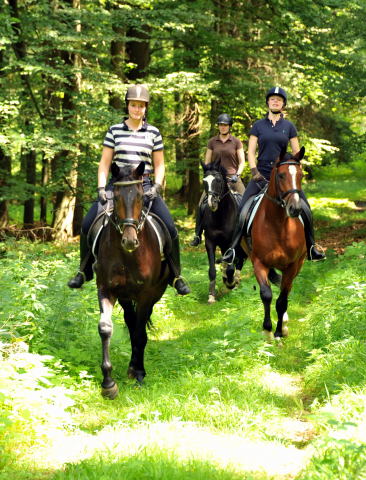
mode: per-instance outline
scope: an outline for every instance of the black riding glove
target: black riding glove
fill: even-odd
[[[154,185],[145,192],[144,193],[145,197],[146,197],[151,201],[159,196],[161,193],[162,188],[160,184],[156,183],[154,183]]]
[[[106,192],[105,187],[97,187],[98,195],[99,202],[103,205],[106,203],[107,203],[107,196]]]
[[[233,183],[237,183],[238,179],[238,175],[234,174],[233,176],[232,174],[231,181]]]

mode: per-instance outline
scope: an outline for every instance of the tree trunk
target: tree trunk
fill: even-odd
[[[42,159],[42,163],[41,182],[42,188],[45,188],[47,186],[49,179],[49,163],[47,159],[43,155]],[[43,193],[42,194],[40,200],[40,222],[44,225],[48,224],[47,223],[47,198],[45,197]]]
[[[130,62],[136,65],[135,67],[130,70],[127,74],[128,80],[134,80],[145,77],[147,73],[147,68],[150,62],[150,27],[143,25],[138,29],[131,28],[127,31],[127,37],[134,37],[138,40],[132,40],[126,43],[126,52]]]
[[[64,179],[66,188],[56,194],[56,207],[54,211],[53,224],[55,231],[55,240],[61,242],[67,242],[74,234],[73,228],[74,212],[76,201],[76,194],[78,178],[78,156],[74,153],[66,152],[65,162],[70,165],[69,170],[65,172]],[[79,69],[81,61],[80,55],[62,51],[61,56],[65,63],[76,69],[70,74],[69,83],[71,86],[66,85],[63,101],[63,117],[68,126],[70,133],[76,130],[75,125],[77,122],[77,116],[75,110],[74,98],[80,90],[81,79],[80,74],[76,73]],[[80,9],[80,0],[67,0],[71,8]],[[76,29],[77,32],[81,32],[81,25],[77,22]],[[60,156],[56,161],[60,159]]]
[[[185,160],[187,167],[186,173],[187,183],[186,193],[187,207],[187,212],[189,215],[195,212],[200,196],[200,178],[199,174],[200,144],[199,140],[200,128],[200,113],[197,101],[195,97],[189,94],[185,95],[186,103],[186,110],[184,116],[184,128],[186,140],[184,148]]]
[[[11,160],[10,156],[6,155],[2,149],[0,149],[0,166],[1,164],[0,173],[0,196],[2,197],[4,192],[3,187],[6,191],[7,184],[9,179],[11,175]],[[8,200],[4,199],[0,201],[0,228],[4,228],[7,227],[9,221],[8,212]]]
[[[35,151],[30,151],[24,154],[24,159],[26,170],[26,181],[29,186],[28,194],[29,198],[24,202],[24,206],[23,221],[24,228],[32,228],[34,225],[34,188],[36,184],[36,155]]]
[[[111,70],[124,84],[125,80],[124,70],[125,56],[125,43],[118,39],[116,39],[111,42],[110,50],[111,58]],[[124,106],[124,102],[120,95],[110,90],[109,95],[109,105],[119,111],[122,111]],[[113,24],[113,30],[117,37],[124,38],[125,36],[125,31],[121,28]]]

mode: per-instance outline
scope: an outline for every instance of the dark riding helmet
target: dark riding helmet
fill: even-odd
[[[230,127],[233,123],[233,121],[231,117],[231,116],[225,113],[218,115],[217,122],[215,123],[219,124],[223,124],[230,125]]]
[[[284,106],[286,106],[287,102],[287,95],[285,91],[285,90],[280,87],[273,87],[267,92],[266,97],[266,102],[268,105],[268,100],[270,96],[277,95],[283,98],[284,102]]]

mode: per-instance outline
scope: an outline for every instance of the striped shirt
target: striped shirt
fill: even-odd
[[[105,137],[103,145],[114,149],[114,160],[120,167],[132,165],[137,166],[141,161],[145,161],[145,173],[149,174],[153,172],[152,157],[152,152],[164,149],[162,137],[159,130],[145,121],[139,131],[134,131],[129,128],[124,121],[110,127]]]

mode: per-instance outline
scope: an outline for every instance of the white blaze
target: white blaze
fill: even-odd
[[[296,183],[296,179],[297,169],[294,165],[290,165],[289,168],[289,172],[292,178],[292,189],[297,189]],[[295,201],[298,201],[299,199],[299,195],[296,193],[294,196]]]

